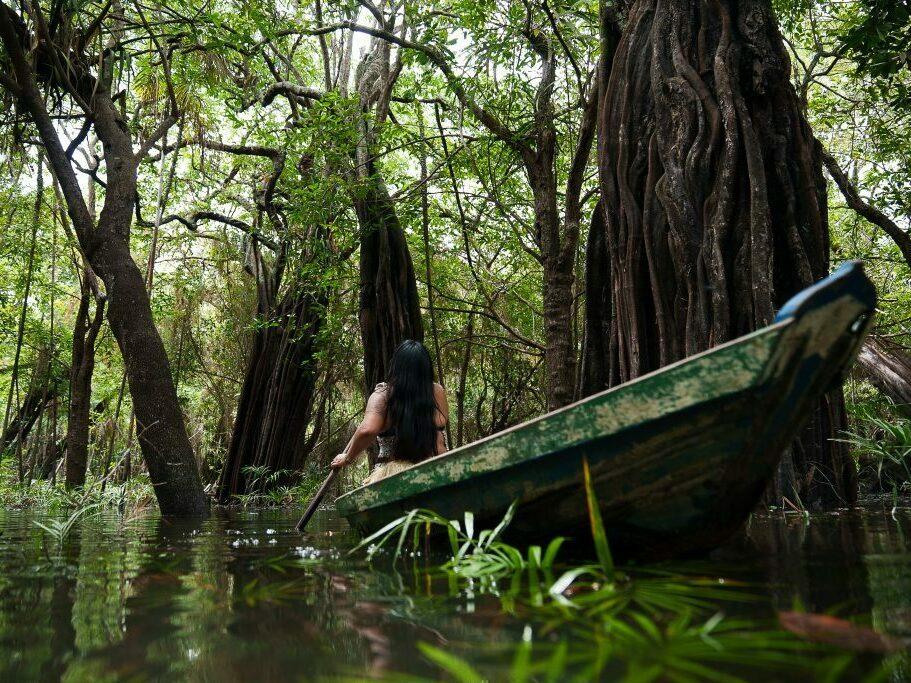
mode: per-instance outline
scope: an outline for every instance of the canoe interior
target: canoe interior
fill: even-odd
[[[588,458],[611,544],[623,555],[649,557],[699,552],[715,546],[733,533],[754,508],[780,459],[820,396],[839,379],[857,352],[875,302],[875,294],[858,265],[852,264],[787,305],[776,324],[616,388],[420,464],[397,475],[346,494],[336,502],[340,511],[360,532],[369,532],[416,507],[429,508],[452,519],[473,510],[480,525],[495,524],[512,501],[520,502],[509,535],[530,540],[547,540],[557,534],[587,540],[589,532],[581,475],[582,458]]]

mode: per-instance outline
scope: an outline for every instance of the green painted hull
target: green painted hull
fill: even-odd
[[[774,325],[610,390],[424,462],[375,484],[359,488],[337,499],[338,510],[359,532],[368,533],[414,508],[428,508],[453,519],[470,509],[481,524],[497,522],[514,500],[519,504],[509,535],[534,541],[559,535],[587,540],[589,533],[582,481],[582,459],[587,457],[609,537],[615,549],[627,556],[664,556],[708,550],[735,533],[756,505],[782,455],[820,396],[839,379],[855,357],[875,305],[875,292],[858,264],[847,264],[837,273],[791,300]]]

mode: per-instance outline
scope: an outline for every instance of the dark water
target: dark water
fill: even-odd
[[[85,518],[60,542],[34,524],[50,518],[29,512],[0,511],[0,680],[131,681],[156,680],[243,681],[445,677],[418,647],[426,642],[494,680],[564,680],[669,679],[650,669],[650,658],[683,657],[690,681],[721,674],[749,680],[810,680],[817,675],[785,666],[768,669],[748,654],[722,663],[701,661],[674,638],[650,647],[617,646],[612,634],[593,636],[575,616],[537,610],[526,589],[508,581],[494,585],[407,569],[394,572],[387,560],[368,562],[344,555],[354,542],[342,523],[325,514],[304,539],[293,531],[293,512],[219,513],[195,528],[154,518],[124,523],[110,513]],[[735,584],[759,598],[752,602],[718,600],[717,611],[759,633],[777,627],[777,610],[831,613],[897,638],[911,638],[911,510],[878,509],[834,515],[754,518],[747,533],[707,560],[674,566],[674,570]],[[837,648],[799,655],[825,664],[833,679],[856,680],[887,663],[884,681],[911,678],[911,660],[906,653],[840,655]]]

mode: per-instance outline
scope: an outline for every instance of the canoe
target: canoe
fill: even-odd
[[[514,539],[543,540],[559,535],[583,540],[590,537],[582,479],[582,460],[586,457],[611,546],[627,557],[650,557],[697,553],[713,548],[736,532],[755,508],[781,457],[824,392],[841,382],[868,330],[877,296],[860,263],[851,262],[789,300],[769,326],[629,382],[423,462],[400,473],[342,495],[336,500],[337,509],[359,533],[370,533],[414,508],[429,508],[451,519],[460,519],[465,511],[473,511],[478,529],[498,522],[513,501],[519,502],[508,534]]]

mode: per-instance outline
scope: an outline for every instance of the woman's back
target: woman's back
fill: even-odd
[[[383,430],[376,436],[379,450],[378,462],[388,462],[401,459],[396,457],[396,428],[389,418],[386,409],[390,392],[389,384],[382,382],[375,386],[374,393],[367,405],[373,402],[375,406],[383,411]],[[435,439],[435,448],[424,454],[417,457],[413,462],[417,462],[448,450],[445,437],[445,430],[448,419],[448,408],[445,391],[441,385],[433,382],[433,395],[435,407],[434,415]]]
[[[378,465],[370,474],[366,483],[371,483],[447,450],[444,434],[448,418],[448,405],[443,387],[433,382],[433,371],[430,356],[426,348],[419,342],[407,340],[397,348],[391,360],[387,381],[377,385],[368,400],[364,416],[343,453],[333,458],[332,467],[337,468],[350,464],[376,440],[379,447]]]

